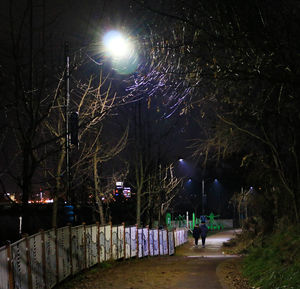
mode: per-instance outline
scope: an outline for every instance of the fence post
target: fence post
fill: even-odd
[[[45,289],[47,288],[46,279],[46,261],[45,244],[45,237],[44,230],[42,229],[40,230],[42,242],[42,265],[43,277],[44,287]]]
[[[26,264],[27,268],[28,282],[28,288],[31,289],[32,289],[32,282],[31,265],[30,248],[29,240],[28,238],[28,234],[24,234],[23,237],[25,238],[26,250]]]
[[[56,259],[56,282],[58,285],[59,281],[59,259],[58,246],[57,231],[57,227],[54,227],[55,239],[55,243]]]
[[[97,244],[97,262],[100,263],[100,226],[99,222],[96,222],[97,228],[97,236],[96,240]]]
[[[124,255],[123,259],[125,260],[126,258],[126,242],[125,238],[126,238],[125,226],[125,222],[122,223],[123,229],[123,245],[124,251],[123,249]]]
[[[11,248],[10,241],[7,241],[6,249],[7,255],[7,263],[9,278],[9,288],[12,289],[14,288],[13,270],[12,265],[12,259]]]

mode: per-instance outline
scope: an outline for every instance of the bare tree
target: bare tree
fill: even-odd
[[[75,107],[79,118],[78,131],[78,147],[72,144],[71,151],[71,163],[70,167],[71,175],[71,202],[74,203],[78,202],[75,196],[76,189],[86,182],[92,179],[93,187],[92,192],[97,200],[98,208],[100,215],[101,223],[105,223],[102,205],[100,179],[101,175],[99,168],[102,162],[106,162],[110,160],[123,150],[126,144],[128,129],[124,131],[120,138],[114,143],[112,138],[108,144],[104,143],[103,127],[105,126],[105,120],[111,116],[113,112],[120,103],[124,104],[116,94],[112,92],[111,85],[107,77],[103,78],[103,73],[101,69],[97,80],[95,75],[91,76],[86,83],[82,81],[76,82],[72,90],[72,107]],[[60,150],[53,165],[48,165],[50,169],[46,172],[52,180],[55,180],[54,205],[52,225],[56,225],[58,197],[60,197],[66,200],[66,169],[65,160],[66,156],[65,143],[66,140],[64,127],[65,117],[63,97],[58,99],[57,104],[52,111],[52,114],[47,122],[47,127],[51,134],[59,139],[58,146]],[[49,158],[49,164],[52,162]]]
[[[137,77],[133,90],[147,90],[154,94],[158,92],[164,96],[171,109],[170,113],[177,111],[184,114],[194,109],[198,114],[200,135],[195,144],[197,157],[205,161],[209,158],[217,161],[225,157],[239,156],[242,164],[257,178],[257,182],[265,184],[263,196],[267,200],[270,195],[270,188],[275,185],[279,190],[283,207],[293,209],[288,211],[289,219],[298,222],[299,218],[299,186],[300,182],[299,165],[299,131],[298,110],[294,108],[299,106],[299,85],[296,81],[299,76],[298,66],[299,58],[297,51],[299,27],[296,17],[300,7],[296,1],[277,1],[272,8],[265,2],[255,3],[248,1],[242,3],[218,1],[211,2],[201,1],[160,1],[154,5],[149,1],[135,1],[149,13],[149,37],[144,42],[149,58],[142,72],[143,78]],[[284,217],[283,209],[279,214]]]

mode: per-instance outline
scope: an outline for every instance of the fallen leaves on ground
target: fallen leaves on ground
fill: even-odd
[[[241,271],[240,272],[241,264],[242,260],[240,258],[236,258],[234,259],[226,260],[219,265],[217,269],[217,273],[220,280],[224,285],[230,289],[250,289],[252,288],[249,284],[247,279],[243,277]]]

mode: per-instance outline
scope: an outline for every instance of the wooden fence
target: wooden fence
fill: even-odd
[[[170,231],[163,229],[138,228],[137,226],[125,227],[125,225],[115,226],[110,225],[102,226],[98,224],[91,225],[82,225],[73,227],[69,226],[40,232],[34,235],[25,237],[14,243],[0,248],[0,289],[31,289],[52,288],[59,283],[68,277],[104,261],[121,259],[136,258],[141,258],[147,256],[170,255],[174,254],[175,248],[187,241],[187,230],[183,228]]]

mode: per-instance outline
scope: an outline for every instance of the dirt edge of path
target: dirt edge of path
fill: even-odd
[[[252,288],[249,284],[247,279],[243,276],[240,270],[240,269],[242,265],[242,257],[240,258],[228,259],[218,265],[216,272],[218,278],[221,284],[224,289],[250,289]]]

